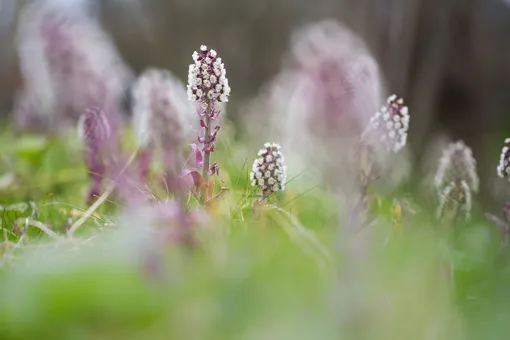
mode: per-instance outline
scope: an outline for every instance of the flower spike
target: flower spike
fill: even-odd
[[[278,191],[285,189],[286,177],[286,168],[283,155],[280,150],[280,145],[273,143],[265,143],[263,149],[259,150],[258,155],[260,158],[255,159],[250,176],[252,186],[261,187],[263,196],[265,198]]]

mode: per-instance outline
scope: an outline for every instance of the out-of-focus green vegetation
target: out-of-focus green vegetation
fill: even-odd
[[[0,134],[0,199],[2,219],[0,241],[0,339],[455,339],[508,339],[510,335],[510,267],[506,248],[500,249],[500,240],[495,227],[481,216],[466,224],[450,225],[437,223],[428,208],[411,209],[408,196],[379,197],[372,208],[377,220],[354,235],[345,231],[346,220],[336,223],[336,200],[314,183],[298,186],[299,178],[291,180],[286,191],[274,198],[273,206],[261,209],[255,219],[253,215],[253,191],[248,182],[248,171],[256,150],[247,150],[242,142],[229,142],[227,131],[218,142],[216,155],[227,190],[206,225],[198,230],[199,246],[191,250],[176,244],[168,244],[161,253],[154,251],[152,233],[141,226],[146,222],[143,217],[123,210],[113,197],[98,209],[81,227],[76,238],[66,239],[66,230],[88,207],[83,204],[87,182],[79,144],[73,135],[51,138],[26,135],[15,138],[9,131]],[[63,239],[55,240],[39,229],[28,224],[27,220],[41,221]],[[359,245],[361,251],[347,249],[354,244]]]

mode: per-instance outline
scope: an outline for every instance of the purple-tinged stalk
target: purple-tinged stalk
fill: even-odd
[[[187,90],[189,102],[197,102],[197,112],[200,118],[200,125],[203,130],[203,135],[198,135],[198,144],[203,146],[200,147],[195,144],[191,145],[195,153],[197,167],[201,168],[201,180],[197,184],[201,186],[201,200],[204,204],[210,197],[210,191],[212,188],[209,182],[209,176],[217,173],[219,168],[217,163],[211,164],[211,155],[214,150],[217,136],[220,126],[218,125],[213,126],[214,122],[219,118],[220,111],[216,109],[216,104],[220,102],[224,103],[228,101],[231,90],[226,77],[226,71],[221,59],[217,56],[217,52],[202,45],[199,52],[194,51],[193,56],[194,64],[189,65],[188,86]]]
[[[250,176],[252,186],[259,187],[262,191],[262,200],[265,200],[276,192],[285,190],[286,180],[286,168],[283,155],[280,150],[281,149],[280,145],[273,143],[265,143],[263,148],[259,150],[258,154],[259,158],[255,159]]]
[[[439,198],[439,204],[436,216],[440,219],[445,219],[453,221],[457,220],[460,214],[464,220],[469,220],[472,206],[472,194],[478,192],[479,186],[479,180],[476,169],[476,161],[470,148],[465,145],[463,141],[459,141],[449,145],[443,152],[435,178],[435,185]]]
[[[185,86],[179,80],[168,71],[157,69],[148,69],[139,78],[134,86],[132,91],[134,103],[133,110],[133,124],[140,148],[138,156],[142,184],[147,182],[154,151],[161,152],[166,173],[167,186],[171,189],[175,189],[176,179],[175,174],[181,171],[180,166],[183,162],[181,151],[185,137],[188,133],[188,128],[191,124],[191,105],[187,102]]]
[[[85,148],[85,162],[89,172],[89,176],[91,180],[91,186],[87,195],[87,203],[90,204],[102,194],[102,183],[106,173],[105,163],[103,157],[105,143],[107,142],[111,135],[111,130],[105,112],[101,109],[97,107],[93,107],[85,110],[80,117],[78,124],[78,134],[83,143]]]

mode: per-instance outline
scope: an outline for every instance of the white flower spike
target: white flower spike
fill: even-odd
[[[278,191],[282,191],[285,189],[286,177],[286,168],[283,155],[280,150],[280,145],[273,143],[265,143],[263,149],[259,150],[258,154],[261,158],[255,159],[250,176],[252,186],[257,186],[262,189],[263,197],[267,197],[272,194]]]

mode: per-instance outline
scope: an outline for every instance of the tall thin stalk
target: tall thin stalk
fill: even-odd
[[[195,185],[200,186],[201,196],[200,198],[202,205],[209,200],[210,188],[209,177],[218,172],[218,167],[217,163],[211,163],[211,155],[214,150],[217,132],[220,130],[220,125],[212,126],[218,118],[220,111],[215,109],[215,104],[221,102],[227,102],[231,91],[226,76],[226,71],[222,62],[214,49],[208,49],[206,45],[202,45],[199,52],[194,52],[193,56],[194,64],[189,65],[188,86],[188,99],[192,102],[196,102],[200,105],[198,109],[198,115],[200,118],[200,125],[203,130],[203,135],[198,134],[197,140],[202,146],[200,147],[195,144],[191,145],[195,151],[196,161],[198,169],[197,172],[202,172],[195,177],[201,177],[200,181],[195,181]]]

